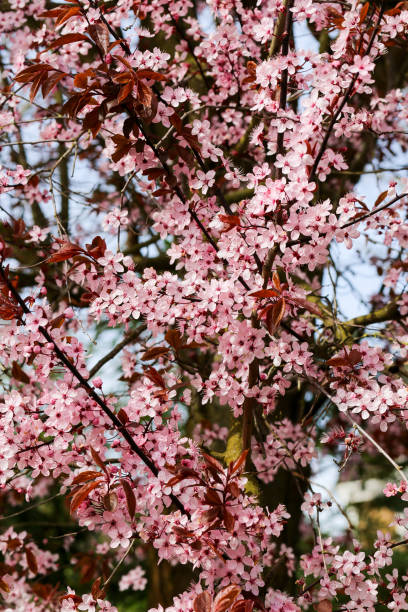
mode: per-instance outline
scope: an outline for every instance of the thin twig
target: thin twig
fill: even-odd
[[[62,493],[58,493],[46,499],[40,501],[36,503],[30,505],[26,508],[20,511],[1,517],[0,516],[0,521],[8,520],[9,519],[24,514],[24,513],[44,504],[62,495]]]
[[[108,353],[103,357],[93,366],[89,372],[89,378],[91,378],[108,362],[112,359],[126,346],[138,338],[142,332],[146,330],[146,325],[143,325],[132,333],[127,336],[119,343]]]
[[[134,546],[136,541],[137,540],[133,539],[124,554],[116,565],[107,579],[101,586],[101,588],[106,589],[106,588],[109,584],[121,565],[129,554]]]

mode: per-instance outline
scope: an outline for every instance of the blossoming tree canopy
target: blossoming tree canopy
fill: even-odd
[[[0,187],[0,351],[1,355],[0,440],[1,529],[0,597],[3,610],[62,611],[274,612],[408,610],[407,577],[398,565],[408,537],[407,427],[408,263],[408,182],[401,161],[407,148],[407,83],[408,3],[358,0],[131,0],[7,1],[1,6]],[[338,466],[341,480],[385,479],[380,505],[394,509],[386,524],[368,532],[359,528],[320,478],[322,459]],[[347,285],[348,297],[360,291],[361,303],[350,317],[341,294]],[[329,529],[334,507],[346,526],[335,534]]]

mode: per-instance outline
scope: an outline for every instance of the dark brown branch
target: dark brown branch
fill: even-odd
[[[78,382],[87,392],[90,397],[97,403],[116,429],[126,441],[131,449],[141,460],[156,477],[159,472],[157,466],[135,441],[129,432],[116,415],[96,392],[94,388],[89,383],[82,375],[77,368],[58,345],[46,328],[40,325],[38,329],[41,334],[49,343],[53,345],[54,351],[59,360],[73,375]],[[25,314],[29,314],[30,311],[26,304],[7,276],[2,265],[0,265],[0,276],[10,292],[18,303]],[[175,506],[185,515],[190,516],[182,503],[174,494],[170,494],[170,497]]]
[[[341,103],[331,120],[326,132],[322,143],[311,170],[309,178],[309,181],[312,181],[316,173],[318,166],[327,147],[330,136],[337,121],[353,90],[359,75],[357,72],[352,79],[345,93]],[[376,25],[374,29],[366,50],[364,55],[368,55],[374,43],[384,12],[384,3],[382,3],[378,16]]]
[[[89,372],[89,378],[91,378],[107,363],[112,359],[126,346],[131,343],[139,337],[142,332],[146,330],[146,325],[144,325],[139,328],[127,336],[119,343],[108,353],[97,362]]]

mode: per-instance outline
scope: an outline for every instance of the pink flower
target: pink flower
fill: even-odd
[[[121,577],[119,584],[119,590],[122,591],[127,589],[131,589],[135,591],[139,590],[143,590],[146,588],[147,580],[145,577],[145,571],[139,566],[130,571],[125,575]]]
[[[196,176],[196,180],[192,182],[192,187],[195,189],[200,189],[204,195],[205,195],[210,187],[214,184],[215,180],[215,171],[211,170],[205,173],[201,170],[197,170]]]

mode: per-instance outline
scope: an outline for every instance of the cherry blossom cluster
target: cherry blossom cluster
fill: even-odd
[[[7,507],[36,503],[56,493],[65,497],[70,519],[108,562],[83,592],[69,584],[48,589],[36,580],[59,570],[59,557],[27,532],[7,527],[0,534],[0,594],[7,609],[117,611],[108,591],[113,580],[121,591],[149,591],[148,555],[134,554],[134,544],[171,566],[184,565],[193,582],[168,605],[156,602],[149,612],[291,612],[338,609],[372,612],[381,604],[394,611],[407,609],[407,578],[392,567],[394,550],[405,538],[408,511],[403,511],[366,551],[355,537],[325,537],[319,519],[333,510],[333,499],[316,492],[310,478],[322,453],[330,454],[347,476],[370,455],[401,473],[399,462],[407,455],[408,391],[404,366],[407,358],[408,180],[391,176],[381,193],[362,195],[356,181],[368,163],[379,164],[408,148],[406,83],[377,76],[408,41],[408,10],[405,3],[316,2],[311,0],[210,0],[206,2],[151,0],[105,3],[89,0],[49,5],[45,0],[12,0],[0,14],[2,82],[6,83],[0,94],[1,163],[0,190],[5,195],[0,217],[0,345],[2,390],[0,396],[0,487]],[[365,304],[365,314],[347,320],[329,289],[345,251],[376,270],[380,283]],[[402,502],[408,501],[406,477],[385,487],[384,500],[399,495]],[[75,562],[80,558],[72,534],[63,539]]]

